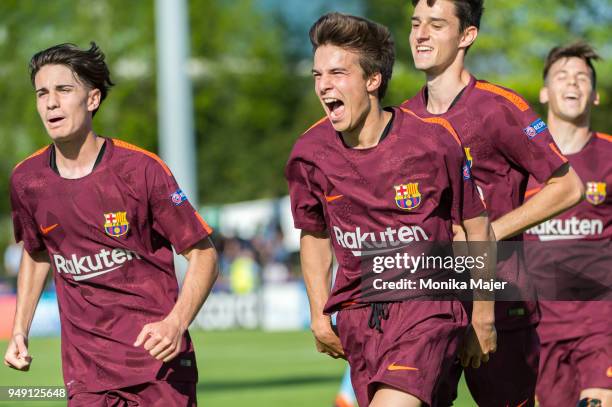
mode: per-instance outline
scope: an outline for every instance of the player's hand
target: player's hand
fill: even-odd
[[[27,343],[27,338],[22,334],[19,333],[12,336],[7,348],[4,359],[4,364],[7,366],[20,371],[27,371],[29,370],[32,359],[28,352]]]
[[[181,323],[176,319],[169,316],[163,320],[144,325],[137,338],[134,344],[135,347],[143,346],[155,359],[168,362],[177,356],[181,349],[181,341],[185,329],[181,328]]]
[[[330,323],[329,319],[322,319],[316,322],[314,320],[311,325],[311,329],[313,333],[317,350],[330,356],[335,359],[340,358],[346,359],[341,343],[339,338],[333,330]]]
[[[493,323],[482,324],[474,323],[468,326],[459,351],[459,358],[463,367],[469,367],[476,368],[480,367],[481,363],[486,363],[489,359],[489,354],[496,352],[497,342],[497,335],[495,327]]]

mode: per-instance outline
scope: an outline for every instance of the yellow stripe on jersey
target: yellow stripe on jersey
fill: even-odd
[[[17,169],[21,164],[28,160],[44,153],[50,146],[48,145],[38,150],[32,154],[15,165],[14,169],[13,170]]]
[[[153,159],[159,163],[167,174],[169,176],[173,176],[170,170],[165,163],[160,157],[155,154],[136,146],[118,139],[112,139],[113,144],[118,147],[124,148],[129,150],[139,152]]]
[[[460,145],[462,144],[460,139],[458,135],[450,123],[450,122],[445,119],[439,117],[423,118],[419,116],[411,110],[401,107],[400,109],[405,112],[411,114],[420,120],[429,123],[437,124],[442,126],[452,135],[456,142]]]
[[[598,138],[605,140],[609,142],[612,142],[612,135],[604,134],[606,133],[600,133],[598,132],[594,135]]]
[[[511,92],[493,84],[484,82],[477,82],[475,86],[476,88],[496,94],[503,97],[509,101],[513,104],[522,112],[523,112],[529,109],[529,105],[519,96]]]
[[[307,133],[310,130],[322,123],[327,119],[327,116],[325,116],[319,120],[309,127],[303,134]]]

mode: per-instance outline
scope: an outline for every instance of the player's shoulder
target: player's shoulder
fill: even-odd
[[[606,146],[602,148],[607,148],[612,149],[612,135],[607,134],[602,132],[595,132],[594,135],[595,139],[603,146]]]
[[[131,165],[143,169],[150,167],[157,168],[164,171],[167,175],[171,176],[172,173],[164,161],[156,154],[138,146],[119,139],[113,139],[110,140],[114,147],[113,157],[115,161],[120,162],[124,165]]]
[[[299,157],[309,156],[315,149],[319,149],[324,146],[331,143],[336,133],[329,119],[325,116],[310,126],[299,136],[294,145],[291,156],[292,158]]]
[[[423,102],[423,88],[413,96],[412,97],[407,99],[403,102],[401,103],[399,107],[415,111],[423,107],[424,103]]]
[[[502,105],[508,106],[521,112],[524,112],[530,109],[530,106],[523,96],[511,89],[506,87],[483,80],[477,79],[474,85],[474,90],[472,93],[472,97],[471,104],[477,106],[493,109],[497,106]]]
[[[42,148],[41,148],[30,155],[14,166],[11,176],[11,179],[14,180],[25,174],[38,171],[44,168],[48,163],[47,153],[51,145],[48,145]]]
[[[456,131],[450,122],[446,119],[440,116],[428,117],[424,117],[419,115],[412,110],[402,105],[398,110],[402,117],[402,125],[407,131],[411,132],[416,131],[416,133],[422,136],[425,131],[428,136],[421,139],[434,142],[437,147],[445,146],[453,151],[462,145],[461,141]]]

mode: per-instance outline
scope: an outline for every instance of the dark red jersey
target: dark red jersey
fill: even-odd
[[[64,179],[50,165],[53,145],[42,149],[18,165],[11,176],[11,203],[16,241],[23,241],[27,252],[48,251],[55,279],[61,320],[63,373],[70,394],[119,388],[156,380],[197,381],[197,373],[193,348],[188,332],[182,338],[181,353],[170,363],[157,362],[144,348],[132,346],[144,324],[162,320],[172,309],[178,296],[178,287],[173,264],[173,247],[179,254],[210,234],[211,230],[188,202],[165,163],[155,155],[125,142],[107,139],[102,159],[89,175],[78,179]]]
[[[325,312],[332,312],[349,303],[368,302],[360,294],[361,265],[364,257],[388,252],[418,242],[452,240],[452,224],[481,215],[484,208],[467,170],[462,148],[456,134],[443,119],[421,119],[408,110],[395,108],[393,124],[387,137],[381,140],[377,146],[366,149],[355,149],[347,147],[330,122],[325,118],[313,126],[297,140],[286,167],[286,177],[288,181],[295,227],[307,231],[328,231],[339,266],[337,276]]]
[[[523,204],[529,174],[543,184],[563,164],[567,161],[559,152],[545,124],[529,106],[521,96],[508,89],[472,77],[457,102],[443,115],[434,115],[427,111],[426,86],[420,92],[402,105],[423,117],[441,117],[449,121],[458,134],[464,146],[473,177],[486,203],[489,217],[493,221]]]
[[[530,271],[541,284],[554,284],[558,292],[559,300],[564,300],[563,293],[573,289],[586,293],[598,287],[609,290],[612,286],[612,278],[610,273],[612,265],[612,194],[607,192],[612,184],[612,136],[594,132],[589,142],[578,153],[566,155],[572,166],[585,185],[586,199],[570,209],[557,216],[526,231],[526,243],[527,264]],[[579,337],[598,332],[609,332],[609,320],[612,313],[612,302],[607,301],[541,301],[542,320],[538,330],[543,342]],[[531,196],[543,187],[535,180],[530,178],[527,197]],[[547,291],[552,287],[547,286],[540,289]]]
[[[585,185],[586,199],[561,214],[526,231],[526,239],[531,241],[578,240],[612,240],[612,193],[608,193],[608,189],[612,186],[612,136],[601,133],[593,133],[592,137],[579,153],[566,155],[570,163]],[[538,192],[542,186],[538,181],[530,177],[528,187],[527,198]]]
[[[545,124],[529,106],[523,98],[511,90],[471,77],[470,82],[456,101],[446,113],[437,116],[427,111],[427,88],[423,87],[419,93],[402,104],[422,117],[440,117],[449,121],[458,134],[464,146],[466,155],[475,183],[487,207],[490,219],[494,221],[523,203],[529,175],[543,183],[568,160],[559,152]],[[535,303],[519,303],[503,301],[496,304],[496,319],[498,327],[509,329],[525,324],[536,324],[538,317]],[[498,255],[497,276],[502,279],[525,289],[524,266],[520,251],[502,251]],[[511,240],[522,239],[519,235]]]

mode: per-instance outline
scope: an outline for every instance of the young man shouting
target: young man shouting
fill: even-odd
[[[6,365],[19,370],[28,370],[32,359],[27,348],[28,331],[49,269],[53,267],[61,320],[63,374],[69,397],[68,406],[136,405],[194,406],[197,375],[194,351],[187,329],[211,289],[217,275],[216,253],[209,238],[211,230],[186,199],[164,162],[155,155],[123,141],[102,137],[94,133],[91,122],[112,84],[103,53],[93,42],[89,50],[81,50],[71,44],[61,44],[37,53],[29,63],[38,112],[52,143],[18,164],[11,177],[11,201],[15,238],[25,244],[18,279],[17,305],[12,336],[4,360]],[[180,295],[173,265],[173,248],[190,261]]]
[[[286,168],[295,226],[301,230],[301,263],[310,302],[311,326],[318,350],[333,357],[347,357],[351,368],[351,377],[359,405],[377,407],[388,406],[409,407],[431,404],[442,377],[456,358],[459,336],[465,327],[466,315],[458,300],[432,296],[410,301],[373,302],[363,295],[361,280],[366,257],[399,246],[407,247],[425,241],[452,241],[452,221],[463,224],[470,240],[485,241],[493,238],[484,209],[470,178],[464,176],[464,155],[458,139],[444,120],[422,120],[410,111],[397,108],[382,109],[381,102],[391,77],[394,60],[394,44],[387,28],[362,18],[334,13],[322,16],[312,27],[309,34],[314,51],[313,73],[316,93],[327,115],[302,135],[295,144]],[[477,364],[496,348],[492,301],[480,301],[475,304],[472,315],[478,346],[472,347],[467,357]],[[330,295],[329,289],[333,249],[339,265],[336,279]],[[339,338],[331,328],[329,314],[339,310],[337,318]]]

